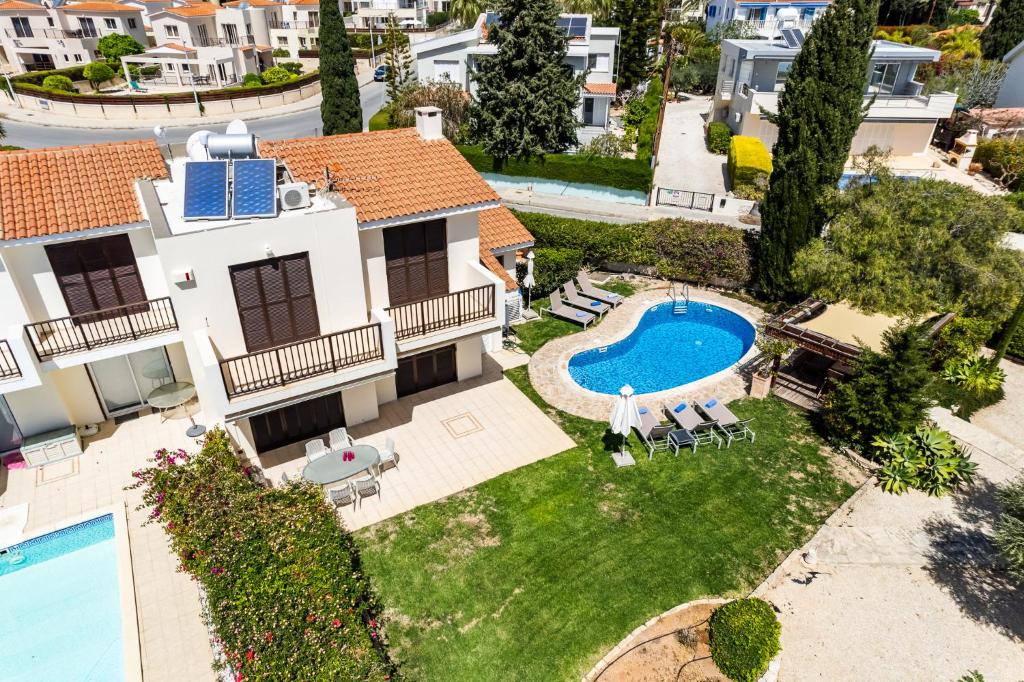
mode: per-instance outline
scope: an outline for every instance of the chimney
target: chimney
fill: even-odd
[[[416,130],[421,138],[428,141],[443,139],[442,122],[442,111],[437,107],[429,106],[415,108]]]

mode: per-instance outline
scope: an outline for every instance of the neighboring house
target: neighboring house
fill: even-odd
[[[279,4],[273,15],[268,13],[269,21],[270,44],[276,49],[288,49],[290,58],[298,58],[302,50],[319,50],[320,4],[319,0],[289,0]]]
[[[706,8],[706,29],[710,30],[720,23],[729,22],[743,22],[756,30],[758,35],[768,38],[773,38],[779,35],[779,30],[784,27],[800,28],[806,30],[810,28],[814,21],[822,15],[831,3],[831,0],[710,0]]]
[[[510,252],[532,245],[532,237],[500,203],[497,195],[442,135],[438,109],[417,109],[417,128],[259,143],[257,162],[231,162],[231,190],[227,185],[228,163],[192,167],[184,157],[165,162],[155,142],[136,142],[0,154],[0,216],[3,222],[0,263],[0,454],[44,432],[129,416],[145,408],[151,391],[174,380],[195,385],[206,425],[224,424],[240,451],[251,456],[324,435],[330,429],[375,419],[381,404],[442,384],[479,376],[485,351],[500,349],[507,302],[518,306]],[[197,184],[186,176],[214,171]]]
[[[147,44],[142,12],[136,7],[109,2],[92,1],[63,4],[56,7],[49,7],[20,0],[0,1],[0,50],[10,70],[17,73],[29,71],[48,70],[87,64],[101,58],[98,48],[99,39],[113,33],[131,35],[143,45]]]
[[[914,80],[919,64],[939,61],[940,51],[885,41],[874,41],[864,100],[870,107],[853,141],[851,154],[860,154],[873,145],[899,156],[925,153],[938,120],[947,118],[952,114],[957,97],[955,93],[944,92],[922,95],[922,84]],[[779,94],[782,90],[799,46],[781,41],[747,40],[724,40],[713,104],[713,120],[726,121],[735,133],[759,138],[771,149],[777,136],[777,127],[765,119],[762,112],[777,113]]]
[[[619,35],[618,27],[593,27],[591,15],[560,15],[559,24],[570,38],[565,62],[577,75],[587,70],[586,83],[581,92],[581,104],[576,114],[584,126],[580,133],[581,142],[602,132],[608,128],[610,106],[615,97],[614,72]],[[481,14],[473,28],[446,36],[413,44],[411,49],[416,61],[417,77],[422,81],[447,79],[460,84],[467,92],[475,93],[476,85],[471,76],[481,56],[497,54],[497,46],[487,40],[489,26],[497,22],[497,14]]]
[[[427,0],[352,0],[351,5],[354,9],[354,17],[351,17],[356,28],[384,28],[389,16],[394,15],[400,26],[410,28],[417,28],[426,27],[426,17],[428,10]]]
[[[1008,69],[994,104],[994,108],[1007,108],[1024,107],[1024,40],[1012,49],[1004,56],[1003,61],[1008,64]]]

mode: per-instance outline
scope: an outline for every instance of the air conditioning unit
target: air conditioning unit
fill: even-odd
[[[280,203],[282,210],[293,210],[308,207],[310,203],[309,188],[308,183],[289,183],[283,184],[278,187],[278,192]]]

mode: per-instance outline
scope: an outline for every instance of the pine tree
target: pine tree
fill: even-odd
[[[363,128],[361,104],[358,83],[355,74],[355,65],[339,5],[337,0],[320,0],[320,77],[322,92],[321,114],[324,135],[361,132]]]
[[[981,34],[981,40],[984,59],[1001,60],[1004,56],[1024,39],[1024,0],[1000,0],[993,13],[990,24]]]
[[[659,4],[656,0],[615,0],[612,10],[611,24],[620,28],[618,67],[618,82],[620,90],[630,89],[649,78],[653,62],[650,47],[650,41],[656,37],[660,25]]]
[[[796,253],[820,233],[827,217],[823,196],[838,183],[854,137],[863,117],[864,94],[879,0],[836,0],[814,26],[794,61],[783,91],[779,97],[778,113],[767,118],[778,127],[778,138],[773,150],[773,170],[762,209],[762,226],[759,244],[759,284],[769,296],[782,297],[790,293],[790,268]]]
[[[385,56],[385,63],[388,67],[385,79],[387,93],[389,102],[399,102],[402,94],[407,86],[412,74],[412,59],[409,49],[409,42],[407,36],[400,31],[395,15],[391,14],[388,18],[384,36]]]
[[[562,152],[578,144],[576,132],[578,124],[576,112],[585,75],[575,76],[563,63],[568,47],[568,39],[564,30],[556,25],[560,7],[552,0],[502,0],[497,5],[498,23],[491,27],[489,38],[497,47],[496,55],[481,58],[478,72],[474,74],[477,90],[471,114],[471,131],[488,155],[493,157],[495,170],[500,170],[507,159],[529,160],[549,152]]]

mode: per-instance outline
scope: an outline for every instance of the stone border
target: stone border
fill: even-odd
[[[644,313],[653,305],[670,303],[668,283],[659,282],[653,286],[628,297],[621,305],[607,313],[599,324],[586,331],[557,338],[548,342],[532,356],[528,368],[532,385],[550,405],[574,415],[598,421],[607,420],[616,397],[598,393],[580,387],[568,373],[569,358],[577,352],[614,343],[628,336],[636,327]],[[745,396],[747,380],[740,369],[759,354],[753,345],[738,363],[707,377],[665,391],[637,395],[637,402],[652,409],[659,409],[662,404],[673,404],[686,400],[702,401],[714,397],[727,402]],[[725,308],[747,320],[755,326],[764,312],[754,306],[725,296],[713,290],[692,288],[690,303],[708,303]]]

